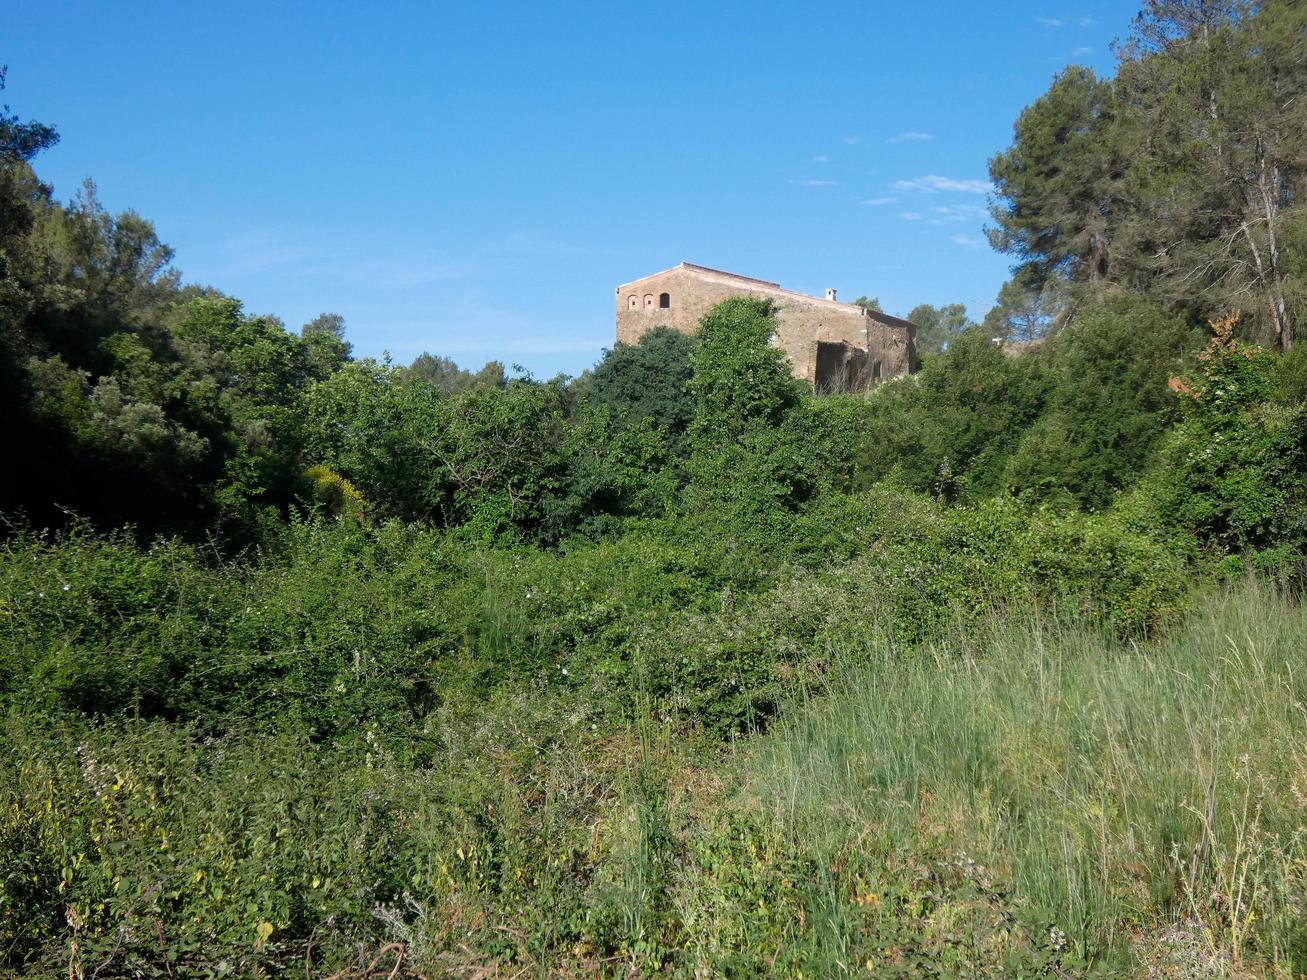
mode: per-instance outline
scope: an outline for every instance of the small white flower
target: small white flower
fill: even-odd
[[[564,666],[561,670],[562,676],[568,676],[568,671]]]
[[[70,591],[70,585],[66,584],[65,583],[62,587],[62,591],[66,592]]]

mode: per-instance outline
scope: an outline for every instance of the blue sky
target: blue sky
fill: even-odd
[[[187,280],[211,284],[294,327],[324,310],[342,313],[357,354],[407,361],[425,349],[474,367],[493,357],[543,376],[586,369],[613,340],[613,286],[686,260],[772,280],[807,293],[873,294],[900,315],[920,302],[961,302],[983,315],[1006,275],[1008,261],[984,245],[987,158],[1010,142],[1012,121],[1067,63],[1112,71],[1109,41],[1124,34],[1138,3],[1132,2],[738,3],[147,3],[44,3],[0,4],[0,62],[10,65],[5,99],[18,114],[57,125],[63,142],[36,162],[63,199],[90,175],[110,209],[133,208],[154,222]]]

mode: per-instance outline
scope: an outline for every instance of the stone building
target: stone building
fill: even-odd
[[[695,331],[702,316],[715,304],[732,296],[743,295],[773,299],[778,307],[778,326],[773,342],[788,355],[795,375],[822,391],[858,389],[918,370],[913,323],[836,300],[834,289],[827,289],[825,299],[783,289],[778,284],[683,262],[674,268],[616,287],[616,330],[618,343],[636,344],[647,331],[663,325],[688,334]]]

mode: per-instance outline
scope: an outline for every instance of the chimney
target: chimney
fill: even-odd
[[[833,302],[836,301],[836,288],[826,288],[826,299]]]

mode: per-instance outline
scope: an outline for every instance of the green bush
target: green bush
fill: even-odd
[[[1079,312],[1071,325],[1046,341],[1038,356],[1046,361],[1053,383],[1045,412],[1026,433],[1007,465],[1007,483],[1013,490],[1052,500],[1061,495],[1080,506],[1102,508],[1110,504],[1116,492],[1131,486],[1148,464],[1158,442],[1177,414],[1174,396],[1167,388],[1168,379],[1183,372],[1187,355],[1198,346],[1194,333],[1180,316],[1166,312],[1145,301],[1123,298]]]
[[[1045,410],[1053,383],[1043,359],[1030,356],[1009,356],[978,328],[960,334],[943,354],[925,357],[920,374],[878,387],[869,398],[872,415],[863,443],[863,481],[875,482],[895,474],[900,484],[947,499],[975,499],[1004,489],[1007,462],[1025,434]]]
[[[1261,568],[1289,570],[1300,564],[1307,539],[1307,405],[1277,399],[1277,358],[1271,352],[1237,342],[1231,337],[1237,316],[1213,323],[1217,333],[1200,358],[1197,371],[1178,387],[1184,419],[1167,437],[1146,487],[1166,525],[1189,532],[1226,571],[1238,571],[1246,560]]]
[[[684,452],[684,436],[693,415],[693,404],[688,385],[692,374],[691,357],[695,339],[664,326],[644,333],[636,346],[619,344],[605,354],[594,370],[585,393],[588,403],[609,409],[618,417],[624,416],[634,423],[649,422],[668,442],[669,448],[679,456]]]

